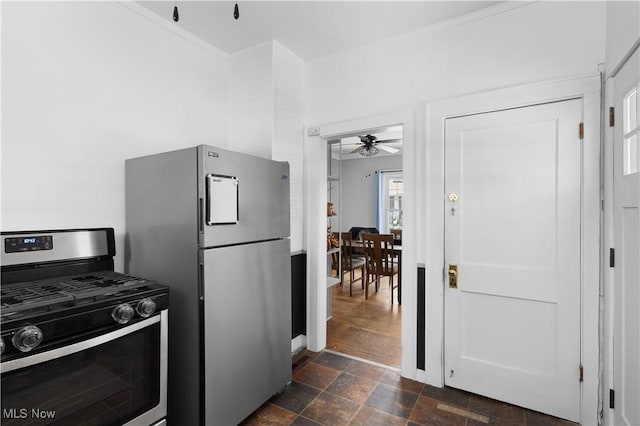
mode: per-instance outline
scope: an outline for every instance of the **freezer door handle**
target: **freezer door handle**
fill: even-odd
[[[199,198],[198,213],[198,223],[199,233],[203,233],[203,227],[204,229],[203,221],[203,217],[204,201],[202,197]]]

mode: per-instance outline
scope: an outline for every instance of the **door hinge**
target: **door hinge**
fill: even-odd
[[[579,139],[582,140],[584,139],[584,123],[582,122],[580,123],[579,124]]]
[[[582,364],[580,364],[579,367],[579,382],[583,382],[584,376],[584,369]]]
[[[614,248],[610,248],[609,259],[609,265],[611,268],[615,267],[615,250]]]
[[[609,407],[610,409],[614,409],[615,407],[615,391],[612,389],[610,389],[609,392]]]
[[[614,127],[615,123],[615,111],[614,107],[610,107],[609,110],[609,127]]]

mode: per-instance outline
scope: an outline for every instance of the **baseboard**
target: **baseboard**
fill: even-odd
[[[291,342],[291,353],[293,354],[307,347],[306,336],[301,334],[301,335],[296,336]]]

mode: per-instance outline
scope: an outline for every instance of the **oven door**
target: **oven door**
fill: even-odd
[[[166,417],[167,379],[167,310],[163,310],[160,314],[120,329],[86,340],[45,352],[6,362],[1,364],[2,425],[43,425],[47,424],[66,425],[151,425]]]

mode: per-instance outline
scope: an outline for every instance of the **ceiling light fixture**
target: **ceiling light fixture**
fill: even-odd
[[[368,157],[373,156],[379,153],[379,149],[373,145],[369,146],[366,145],[361,147],[358,151],[362,156]]]
[[[240,15],[239,12],[239,8],[237,3],[236,1],[234,9],[234,13],[233,15],[236,20],[238,20]]]
[[[177,5],[177,1],[174,7],[173,14],[173,20],[176,22],[180,21],[179,20],[179,14]]]

